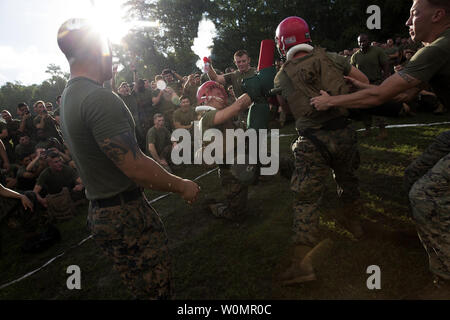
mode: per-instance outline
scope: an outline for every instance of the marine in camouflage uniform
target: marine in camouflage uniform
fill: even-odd
[[[343,77],[350,74],[357,77],[363,81],[368,82],[367,78],[358,70],[350,65],[346,58],[334,53],[328,53],[320,47],[315,48],[310,45],[309,30],[305,21],[298,17],[289,17],[282,21],[277,29],[278,48],[287,58],[274,80],[275,89],[280,92],[279,100],[284,110],[288,108],[295,118],[299,137],[292,145],[295,161],[295,166],[291,181],[291,188],[295,193],[293,208],[293,250],[292,265],[279,277],[286,284],[299,283],[316,279],[314,269],[318,257],[330,248],[328,240],[320,241],[319,229],[320,202],[326,187],[326,179],[332,171],[337,186],[340,203],[339,213],[336,218],[357,238],[363,235],[359,224],[358,213],[360,206],[358,180],[355,173],[360,163],[356,133],[349,125],[348,112],[339,108],[333,108],[325,113],[315,110],[310,104],[310,98],[319,95],[321,90],[336,94],[349,92],[349,86],[344,82]]]
[[[410,10],[411,14],[406,24],[409,28],[412,40],[418,42],[422,42],[426,45],[416,53],[404,68],[387,79],[379,86],[370,87],[350,95],[330,96],[323,94],[310,100],[317,110],[326,110],[336,105],[348,108],[366,108],[381,104],[395,97],[406,100],[410,99],[420,91],[424,85],[429,84],[437,96],[447,108],[450,104],[450,92],[449,88],[450,80],[450,8],[447,1],[414,0]],[[405,185],[408,192],[413,216],[420,238],[429,257],[430,270],[436,275],[435,279],[439,282],[439,278],[450,279],[450,247],[449,243],[450,235],[449,223],[450,219],[449,156],[449,131],[438,136],[426,151],[405,170]],[[450,293],[450,284],[442,287]]]
[[[92,201],[89,209],[88,224],[95,241],[104,252],[114,260],[114,267],[119,273],[124,283],[137,299],[147,299],[151,297],[158,297],[158,299],[168,299],[172,295],[171,280],[171,262],[169,252],[167,236],[162,221],[158,214],[150,205],[143,194],[138,199],[122,203],[115,206],[101,207],[98,201]]]
[[[416,223],[419,237],[429,257],[429,268],[432,273],[442,278],[450,280],[450,130],[439,135],[420,157],[411,163],[405,171],[405,188],[409,195],[413,218]],[[400,73],[404,76],[409,76],[431,85],[437,95],[447,107],[450,103],[450,93],[448,89],[450,81],[450,59],[448,53],[450,49],[450,27],[443,31],[434,42],[420,50],[412,57],[410,61]]]
[[[295,158],[295,168],[291,181],[291,189],[295,192],[293,229],[294,233],[294,243],[306,245],[314,247],[319,241],[317,232],[319,219],[319,204],[325,188],[325,182],[332,169],[336,181],[343,210],[347,216],[346,221],[357,217],[349,217],[356,211],[350,208],[358,206],[359,193],[358,180],[355,175],[355,171],[359,166],[359,157],[356,132],[350,127],[344,111],[335,109],[326,114],[313,110],[307,101],[320,87],[338,91],[347,90],[343,81],[339,81],[338,77],[349,74],[352,67],[347,61],[336,54],[325,53],[323,49],[316,48],[311,54],[286,63],[275,78],[275,88],[282,88],[282,96],[287,100],[291,111],[296,119],[296,127],[299,133],[299,138],[293,143],[292,148]],[[300,89],[305,84],[301,78],[295,76],[311,72],[316,72],[311,69],[317,61],[322,61],[323,69],[327,68],[330,74],[326,78],[316,73],[318,81],[329,79],[333,76],[335,80],[320,84],[308,95],[307,89]]]

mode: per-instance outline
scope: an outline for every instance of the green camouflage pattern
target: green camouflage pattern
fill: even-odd
[[[415,160],[409,165],[405,171],[404,180],[404,188],[408,194],[412,186],[432,168],[439,160],[445,156],[450,153],[450,131],[445,131],[435,138],[435,140],[428,147],[421,156]]]
[[[448,153],[438,160],[433,163],[445,146],[444,140],[447,139],[447,149],[450,145],[450,130],[438,136],[436,140],[426,151],[426,152],[408,167],[407,171],[409,175],[407,184],[412,180],[430,165],[433,165],[428,171],[413,184],[410,190],[409,195],[413,218],[416,225],[419,237],[428,255],[430,271],[439,276],[446,279],[450,279],[450,153]]]
[[[89,209],[88,226],[93,234],[93,238],[107,256],[111,257],[114,262],[114,268],[119,272],[124,283],[138,300],[146,300],[169,299],[171,295],[171,260],[169,255],[168,240],[163,224],[158,214],[151,206],[143,196],[137,200],[128,202],[117,206],[102,208],[95,207],[91,204]]]
[[[305,245],[313,247],[319,242],[318,234],[319,218],[319,204],[326,188],[326,179],[332,170],[337,186],[337,190],[341,204],[345,207],[359,199],[359,183],[355,173],[360,163],[360,158],[357,146],[357,136],[354,130],[348,127],[346,128],[332,131],[318,130],[313,133],[317,139],[325,145],[330,153],[331,159],[325,159],[314,143],[306,137],[300,136],[291,146],[295,159],[295,166],[291,181],[291,190],[296,193],[293,206],[294,210],[293,227],[294,236],[292,241],[297,245]]]

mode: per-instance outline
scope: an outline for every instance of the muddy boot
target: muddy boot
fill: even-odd
[[[286,272],[286,276],[289,271],[290,278],[286,279],[283,283],[283,285],[292,285],[312,281],[316,280],[316,276],[314,270],[314,266],[317,266],[330,252],[332,248],[333,242],[329,239],[323,240],[313,248],[309,250],[299,264],[298,262],[291,272],[292,265]]]

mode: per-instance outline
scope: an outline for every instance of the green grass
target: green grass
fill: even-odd
[[[213,218],[202,205],[206,198],[221,198],[221,189],[216,172],[198,181],[203,191],[197,203],[189,207],[175,194],[153,204],[165,223],[172,255],[175,299],[399,299],[418,291],[429,283],[431,276],[427,269],[427,257],[415,233],[414,224],[410,221],[407,199],[402,188],[402,178],[405,167],[424,150],[436,135],[448,129],[448,125],[435,127],[389,129],[389,138],[380,142],[376,137],[365,137],[359,132],[361,159],[361,166],[358,172],[365,211],[364,218],[367,236],[358,242],[345,230],[339,227],[331,217],[336,203],[335,186],[331,178],[327,184],[328,193],[324,198],[320,228],[322,236],[334,240],[334,251],[317,269],[318,281],[292,287],[282,287],[275,277],[289,265],[293,194],[289,191],[289,181],[277,176],[250,188],[248,215],[238,223]],[[58,225],[63,237],[61,242],[43,253],[34,255],[20,253],[20,248],[24,234],[18,229],[10,229],[5,225],[1,226],[3,237],[3,254],[0,261],[0,285],[15,279],[40,266],[59,253],[66,250],[66,254],[39,272],[24,280],[0,291],[0,299],[131,299],[130,295],[122,284],[109,259],[105,258],[91,239],[75,249],[65,250],[89,235],[86,226],[87,207],[81,207],[75,219]],[[380,266],[382,274],[382,290],[371,291],[366,288],[366,267],[374,264]],[[82,274],[82,290],[70,290],[66,289],[67,267],[74,264],[80,266]],[[420,115],[414,118],[388,119],[388,123],[428,123],[446,121],[447,117]],[[185,166],[176,169],[175,173],[188,178],[194,178],[211,168],[196,166]],[[281,137],[280,153],[289,155],[290,144],[295,137]],[[281,129],[281,133],[295,133],[293,123]],[[162,193],[147,191],[150,200]]]

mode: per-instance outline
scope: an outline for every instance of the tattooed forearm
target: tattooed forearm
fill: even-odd
[[[399,71],[398,74],[403,79],[407,82],[410,83],[416,80],[415,78],[401,71]]]
[[[139,148],[136,141],[135,137],[132,133],[128,132],[114,137],[105,139],[99,143],[99,145],[103,152],[117,165],[121,165],[124,163],[125,157],[128,152],[132,153],[134,159],[137,159]]]

